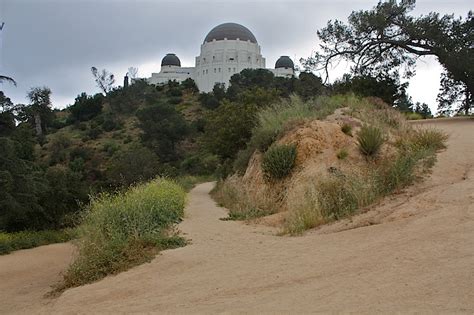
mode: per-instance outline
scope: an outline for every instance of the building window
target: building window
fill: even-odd
[[[233,68],[233,72],[236,72],[236,68]]]
[[[215,67],[214,69],[214,73],[218,72],[217,71]]]
[[[228,68],[228,71],[231,72],[231,68]]]
[[[206,74],[208,74],[208,69],[206,69]]]
[[[221,72],[221,68],[218,68],[219,74]]]
[[[203,76],[205,74],[205,70],[203,70]]]

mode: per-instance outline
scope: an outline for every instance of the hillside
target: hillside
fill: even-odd
[[[1,283],[3,312],[45,312],[49,313],[82,312],[152,312],[158,309],[163,312],[192,312],[215,313],[230,310],[248,312],[277,312],[284,310],[295,312],[390,312],[395,309],[402,312],[470,313],[474,311],[471,267],[474,263],[472,252],[474,236],[472,160],[474,156],[474,143],[472,137],[465,136],[474,132],[473,120],[464,119],[427,121],[419,125],[424,128],[436,127],[449,134],[447,149],[439,154],[437,163],[426,181],[415,185],[409,190],[387,199],[367,213],[296,238],[274,236],[264,227],[219,220],[226,215],[226,210],[215,206],[207,194],[213,185],[204,183],[191,192],[186,219],[179,227],[194,242],[183,248],[166,251],[150,263],[94,284],[70,290],[52,303],[41,297],[57,279],[55,275],[66,267],[70,256],[70,247],[54,245],[19,252],[0,258],[1,278],[10,279]],[[43,255],[46,250],[55,259],[41,262],[34,255]],[[35,269],[34,273],[24,271]]]

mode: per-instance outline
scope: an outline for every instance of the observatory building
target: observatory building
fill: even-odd
[[[167,54],[162,60],[161,65],[161,69],[159,73],[152,73],[151,77],[147,79],[150,84],[161,84],[174,80],[181,82],[191,77],[196,83],[201,92],[208,92],[212,90],[215,84],[223,83],[227,88],[232,75],[239,73],[244,69],[252,69],[265,68],[265,59],[261,53],[261,49],[255,37],[250,30],[240,24],[232,23],[224,23],[213,28],[207,35],[201,45],[200,55],[195,58],[195,67],[181,67],[181,63],[178,57],[172,53]],[[282,77],[290,77],[294,76],[294,62],[287,56],[282,56],[276,61],[274,69],[268,69],[277,76]]]

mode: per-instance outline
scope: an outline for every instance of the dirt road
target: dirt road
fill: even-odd
[[[150,263],[93,284],[69,290],[57,299],[49,300],[38,298],[48,285],[57,279],[57,274],[70,258],[71,250],[67,245],[55,245],[19,252],[0,258],[0,313],[101,313],[146,312],[175,313],[249,313],[368,312],[399,312],[474,313],[474,120],[448,120],[432,123],[450,134],[448,149],[440,154],[432,175],[426,181],[391,199],[358,218],[308,233],[301,237],[279,237],[262,227],[251,226],[236,222],[218,220],[226,215],[225,210],[217,207],[207,194],[213,185],[209,183],[198,185],[190,194],[186,217],[180,228],[193,243],[183,248],[165,251]],[[35,263],[42,255],[51,255],[52,261]]]

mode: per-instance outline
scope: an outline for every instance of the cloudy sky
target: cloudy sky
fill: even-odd
[[[175,52],[180,58],[183,66],[194,66],[194,57],[199,54],[200,45],[209,30],[220,23],[233,22],[243,24],[253,32],[262,48],[262,53],[267,61],[267,67],[272,67],[279,55],[288,55],[296,61],[303,57],[308,57],[317,46],[316,30],[321,28],[331,19],[345,20],[352,10],[369,9],[376,5],[376,0],[316,0],[309,1],[273,0],[250,1],[244,0],[198,0],[152,1],[138,0],[134,1],[116,0],[0,0],[0,24],[5,23],[0,35],[0,74],[11,76],[18,82],[17,88],[5,83],[0,88],[16,103],[26,103],[25,95],[32,86],[49,86],[53,92],[53,107],[62,108],[72,103],[76,95],[83,91],[90,93],[100,92],[93,82],[90,70],[91,66],[107,69],[115,74],[119,85],[129,66],[139,67],[139,77],[148,77],[153,72],[159,72],[161,59],[167,52]],[[409,91],[414,101],[427,102],[434,111],[436,107],[435,99],[439,88],[439,75],[441,68],[434,59],[421,59],[418,64],[416,77],[411,80]],[[418,0],[415,15],[423,14],[433,11],[465,16],[473,6],[470,0]],[[335,73],[341,73],[345,69],[337,69]]]

